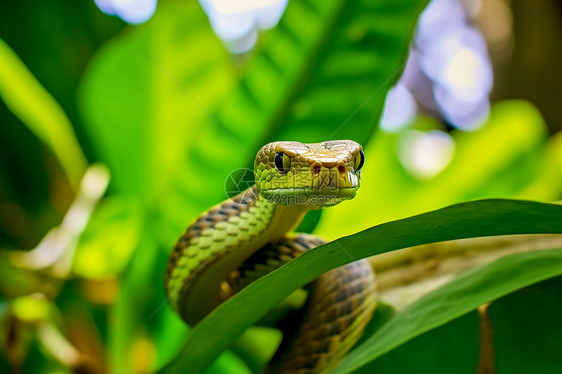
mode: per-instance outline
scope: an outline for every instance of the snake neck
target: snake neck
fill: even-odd
[[[274,242],[282,238],[298,224],[310,207],[295,205],[286,206],[273,203],[260,197],[255,185],[242,193],[217,205],[199,217],[186,231],[178,241],[168,263],[166,278],[166,289],[171,305],[187,323],[194,325],[223,301],[224,297],[221,293],[221,286],[231,273],[239,267],[248,257],[268,243]]]

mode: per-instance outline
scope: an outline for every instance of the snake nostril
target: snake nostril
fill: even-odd
[[[321,170],[321,166],[319,165],[315,165],[312,170],[313,172],[314,177],[317,177],[319,174]]]
[[[338,168],[338,170],[341,176],[342,175],[343,177],[344,173],[345,175],[346,169],[344,165],[339,165]]]

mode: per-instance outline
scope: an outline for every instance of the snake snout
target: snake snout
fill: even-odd
[[[325,165],[315,164],[311,167],[309,174],[312,178],[312,186],[319,188],[324,188],[324,187],[336,189],[354,187],[358,187],[358,181],[354,171],[352,170],[343,163],[339,163],[331,167],[326,167]]]

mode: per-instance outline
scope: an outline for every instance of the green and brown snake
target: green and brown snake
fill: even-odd
[[[165,280],[166,293],[172,308],[190,325],[196,324],[218,305],[255,279],[293,259],[301,253],[324,243],[321,238],[307,234],[288,235],[299,223],[307,211],[331,206],[354,197],[360,184],[360,174],[365,158],[361,145],[349,139],[311,144],[284,141],[267,144],[257,153],[254,167],[255,185],[234,197],[226,200],[200,215],[179,239],[169,258]],[[271,373],[320,373],[329,371],[348,352],[361,336],[364,328],[371,318],[377,303],[374,274],[367,260],[359,260],[326,273],[310,285],[310,292],[301,321],[288,331],[279,349],[266,370]]]

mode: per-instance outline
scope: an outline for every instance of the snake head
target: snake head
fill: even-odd
[[[275,203],[286,205],[306,205],[318,208],[334,205],[344,200],[353,199],[360,184],[360,171],[364,162],[364,155],[361,145],[348,139],[308,144],[291,141],[283,141],[270,143],[261,148],[256,157],[254,170],[256,185],[261,196]]]

